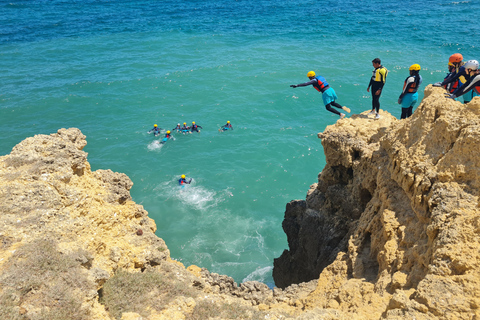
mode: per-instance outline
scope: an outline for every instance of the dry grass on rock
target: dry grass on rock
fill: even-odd
[[[82,307],[80,297],[90,295],[92,299],[96,294],[94,282],[88,280],[86,274],[81,267],[81,263],[78,259],[78,253],[67,255],[59,252],[55,243],[48,240],[41,240],[30,243],[19,248],[5,264],[5,270],[0,279],[0,286],[2,290],[0,294],[0,319],[28,319],[22,315],[28,311],[30,315],[29,319],[42,320],[61,320],[65,319],[78,320],[90,319],[88,309]]]

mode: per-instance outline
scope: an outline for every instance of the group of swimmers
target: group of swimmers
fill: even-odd
[[[176,127],[171,130],[184,133],[183,134],[196,132],[200,132],[199,128],[202,129],[204,128],[194,122],[193,121],[191,126],[187,126],[187,122],[184,122],[182,127],[179,122]],[[182,174],[178,181],[179,185],[183,187],[186,184],[190,184],[192,181],[191,177],[187,182],[186,176]],[[161,129],[156,123],[154,126],[148,133],[152,133],[156,136],[161,134]],[[163,139],[158,143],[163,144],[170,139],[173,138],[170,130],[167,130]],[[221,132],[229,130],[233,130],[233,127],[229,120],[228,122],[217,131]]]
[[[191,126],[187,126],[187,122],[184,122],[182,127],[179,122],[176,127],[171,130],[167,130],[165,134],[165,136],[160,143],[165,143],[168,139],[172,138],[171,131],[175,131],[180,132],[184,134],[196,132],[200,132],[199,128],[200,129],[204,128],[194,122],[193,121]],[[156,124],[154,124],[154,127],[147,133],[153,133],[155,137],[156,136],[161,134],[161,130],[163,130]],[[217,131],[221,132],[229,130],[233,130],[233,126],[231,125],[230,121],[226,121],[228,122]]]
[[[480,77],[479,64],[477,60],[470,60],[464,63],[463,57],[459,52],[451,56],[448,63],[449,71],[443,82],[437,82],[432,86],[444,87],[448,91],[446,98],[455,99],[463,95],[464,97],[464,103],[468,103],[474,96],[480,94]],[[409,76],[405,79],[402,91],[397,102],[402,106],[401,120],[411,116],[413,112],[413,108],[418,101],[418,88],[422,82],[422,78],[419,74],[421,68],[419,64],[414,64],[409,67]],[[338,115],[342,120],[346,115],[331,107],[333,106],[350,114],[350,109],[337,103],[338,98],[335,91],[329,84],[323,76],[316,75],[314,71],[311,71],[306,74],[310,81],[294,85],[289,86],[293,88],[312,85],[318,91],[322,93],[322,97],[326,110]],[[374,68],[373,73],[367,88],[367,92],[372,92],[372,108],[368,115],[374,115],[376,120],[380,118],[379,112],[380,106],[379,100],[385,84],[388,71],[381,63],[380,58],[376,58],[371,61]]]
[[[199,128],[200,129],[204,128],[194,122],[193,121],[191,126],[187,126],[187,122],[184,122],[182,127],[179,122],[176,127],[171,130],[173,131],[182,132],[183,134],[196,132],[200,132]],[[155,137],[156,136],[161,134],[161,130],[163,130],[156,124],[154,124],[154,127],[147,133],[153,133]],[[170,130],[167,130],[164,137],[159,143],[163,144],[167,141],[173,137]]]

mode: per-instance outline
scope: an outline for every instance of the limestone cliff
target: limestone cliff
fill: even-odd
[[[443,89],[427,86],[424,99],[411,118],[399,121],[384,111],[380,120],[369,119],[365,112],[337,122],[318,135],[324,148],[327,164],[319,175],[318,183],[312,185],[305,200],[293,201],[287,205],[283,226],[288,238],[289,248],[274,262],[274,278],[277,286],[284,287],[296,282],[319,278],[316,290],[303,301],[305,308],[322,308],[339,310],[341,317],[359,319],[480,319],[480,213],[479,206],[480,174],[480,98],[475,98],[468,106],[443,97]]]
[[[10,154],[0,158],[0,319],[43,319],[47,320],[86,319],[204,319],[216,317],[234,319],[238,318],[251,319],[265,318],[276,319],[292,318],[297,313],[295,305],[297,300],[315,289],[315,283],[293,286],[286,290],[271,290],[264,284],[252,281],[237,285],[230,277],[211,273],[194,265],[186,269],[182,264],[172,259],[164,241],[155,235],[156,226],[143,207],[132,202],[129,191],[133,184],[126,175],[108,170],[91,171],[86,152],[82,150],[86,144],[86,138],[77,128],[59,130],[54,134],[28,138],[15,146]]]
[[[325,150],[327,164],[307,194],[306,200],[293,201],[287,205],[283,225],[290,247],[274,263],[274,278],[279,288],[271,290],[263,283],[249,282],[238,285],[230,277],[212,273],[195,266],[185,267],[171,258],[166,243],[154,234],[156,226],[143,207],[134,203],[128,193],[133,184],[126,175],[108,170],[91,171],[84,148],[87,138],[77,129],[60,129],[57,133],[29,138],[15,146],[10,154],[0,158],[0,319],[24,320],[105,319],[476,319],[480,317],[479,237],[480,233],[479,202],[480,97],[466,105],[443,98],[443,89],[427,87],[424,99],[411,118],[399,121],[384,111],[380,120],[369,119],[364,113],[340,120],[319,135]]]

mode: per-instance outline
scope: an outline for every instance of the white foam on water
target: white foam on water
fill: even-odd
[[[212,208],[216,206],[222,199],[217,197],[217,192],[213,191],[201,186],[195,186],[193,180],[191,185],[184,185],[183,188],[179,188],[178,192],[175,193],[176,198],[183,202],[185,204],[193,207],[199,210],[204,210]]]
[[[259,267],[243,279],[242,282],[250,281],[254,281],[265,282],[265,280],[271,276],[273,270],[273,266],[268,266],[266,267]]]
[[[179,186],[176,177],[171,180],[163,183],[157,186],[154,190],[160,193],[166,195],[167,199],[177,199],[184,204],[197,210],[204,211],[215,207],[226,199],[226,197],[232,196],[231,192],[227,189],[219,191],[218,192],[207,188],[203,186],[197,186],[195,179],[192,179],[190,184]]]
[[[153,151],[159,151],[163,148],[164,144],[162,144],[161,145],[160,140],[155,140],[153,141],[147,145],[148,150]]]

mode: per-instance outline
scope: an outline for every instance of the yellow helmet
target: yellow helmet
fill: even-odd
[[[307,77],[315,77],[315,72],[313,71],[311,71],[307,73]]]
[[[172,132],[168,131],[165,133],[169,134]]]
[[[415,71],[420,71],[421,69],[421,68],[419,64],[414,64],[410,66],[409,70],[412,71],[412,70]]]
[[[227,121],[227,124],[231,123],[229,122],[231,121]]]
[[[194,120],[192,123],[193,124],[195,124]]]
[[[185,175],[181,175],[181,178],[184,179],[187,177]]]
[[[186,122],[182,123],[185,125],[186,125]]]
[[[157,124],[154,124],[154,127],[157,127]]]

